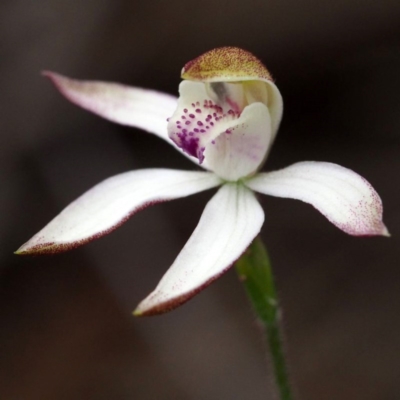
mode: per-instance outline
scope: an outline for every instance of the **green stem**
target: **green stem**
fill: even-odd
[[[269,345],[276,382],[280,395],[280,400],[291,400],[293,399],[289,381],[283,348],[283,344],[280,323],[280,316],[279,305],[270,262],[267,252],[260,238],[256,238],[248,249],[236,263],[236,269],[240,279],[244,284],[248,295],[255,311],[257,315],[263,324]]]

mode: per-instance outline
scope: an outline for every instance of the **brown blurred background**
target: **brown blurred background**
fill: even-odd
[[[399,252],[400,242],[400,4],[398,0],[262,0],[233,1],[133,0],[2,0],[0,7],[0,90],[1,136],[0,251],[1,262],[0,299],[0,398],[8,400],[122,400],[129,399],[226,400],[258,400],[274,398],[262,337],[233,269],[186,305],[164,316],[136,320],[130,313],[138,302],[152,290],[194,229],[211,192],[159,205],[141,212],[114,233],[73,252],[55,256],[20,258],[11,253],[75,198],[106,177],[132,169],[154,167],[193,169],[193,165],[164,143],[149,134],[115,125],[82,111],[65,101],[38,72],[43,69],[51,69],[74,77],[117,81],[176,94],[182,64],[215,46],[238,45],[261,57],[273,74],[285,100],[284,121],[265,170],[277,169],[301,160],[331,161],[356,170],[370,181],[382,197],[391,238],[353,238],[339,231],[309,206],[295,201],[261,197],[267,218],[262,233],[270,252],[283,305],[288,357],[299,400],[395,400],[400,398],[400,320],[399,316],[400,290]]]

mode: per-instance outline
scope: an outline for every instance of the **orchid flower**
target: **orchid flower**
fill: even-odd
[[[258,172],[266,159],[279,127],[283,108],[282,98],[267,69],[253,54],[238,48],[226,47],[212,50],[187,63],[183,69],[178,99],[168,94],[110,83],[74,80],[52,72],[44,73],[67,99],[83,108],[114,122],[143,129],[162,138],[205,171],[186,171],[163,169],[147,169],[122,173],[99,183],[72,203],[18,250],[18,254],[56,253],[74,248],[111,232],[138,211],[156,203],[187,196],[215,187],[221,187],[207,204],[196,228],[178,256],[152,293],[141,302],[135,311],[135,315],[149,315],[167,311],[186,301],[226,271],[241,255],[259,233],[264,221],[264,213],[253,191],[277,197],[297,199],[312,205],[342,231],[354,236],[389,235],[382,221],[382,203],[377,193],[365,179],[349,169],[327,162],[300,162],[283,169],[271,172]]]

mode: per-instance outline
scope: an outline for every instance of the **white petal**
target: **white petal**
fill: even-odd
[[[312,205],[340,229],[349,234],[359,236],[381,235],[388,236],[388,232],[382,221],[382,215],[383,209],[380,197],[369,183],[359,175],[348,169],[328,162],[300,162],[281,170],[268,173],[262,173],[245,183],[250,188],[261,193],[278,197],[298,199]]]
[[[106,119],[120,124],[139,128],[145,130],[158,136],[172,144],[174,143],[169,139],[167,131],[167,119],[173,115],[177,105],[177,98],[167,94],[119,84],[96,81],[82,81],[69,78],[53,72],[47,72],[42,73],[49,78],[60,92],[69,100],[73,103]]]
[[[234,184],[225,184],[209,202],[204,211],[197,227],[177,258],[162,279],[156,288],[146,299],[141,302],[135,311],[135,315],[150,315],[167,311],[185,302],[227,270],[240,256],[251,243],[260,230],[264,220],[264,213],[253,193],[243,186]]]
[[[169,135],[174,142],[188,154],[198,158],[201,164],[204,160],[205,167],[211,170],[224,179],[230,181],[234,181],[246,176],[255,172],[264,160],[271,141],[271,121],[268,109],[263,103],[259,102],[248,105],[241,114],[232,109],[227,111],[215,104],[209,95],[204,84],[200,82],[183,81],[180,86],[180,94],[177,110],[169,121],[168,126]]]
[[[64,96],[73,103],[104,118],[113,122],[128,126],[139,128],[154,134],[166,141],[197,165],[199,164],[197,159],[185,153],[169,138],[167,128],[167,121],[173,114],[177,106],[177,98],[173,96],[155,91],[132,87],[120,84],[96,81],[82,81],[69,78],[53,72],[46,71],[42,74],[47,76]]]
[[[182,171],[163,169],[145,169],[121,174],[110,178],[97,185],[73,202],[56,217],[44,228],[18,250],[17,254],[44,253],[53,253],[68,250],[105,235],[123,223],[136,212],[150,205],[160,202],[187,196],[220,185],[220,180],[212,173]]]

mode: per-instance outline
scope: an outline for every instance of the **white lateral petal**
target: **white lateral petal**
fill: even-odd
[[[72,79],[50,71],[46,71],[42,74],[49,78],[58,90],[69,100],[73,103],[104,118],[113,122],[128,126],[139,128],[154,134],[165,140],[176,148],[175,145],[168,135],[167,128],[167,119],[172,116],[177,106],[177,98],[173,96],[160,92],[133,87],[115,83],[110,83],[98,81],[83,81]],[[187,157],[197,164],[199,163],[192,157]]]
[[[244,186],[233,184],[225,184],[208,203],[194,232],[174,262],[155,289],[146,299],[141,302],[135,311],[135,315],[150,315],[165,312],[185,302],[227,270],[240,256],[251,243],[260,230],[264,220],[264,213],[254,194]]]
[[[205,172],[194,172],[163,169],[145,169],[121,174],[110,178],[95,186],[72,203],[66,208],[45,227],[20,248],[16,253],[20,254],[43,253],[53,253],[68,250],[105,235],[123,223],[136,212],[150,205],[160,202],[187,196],[220,185],[220,180],[215,175]]]
[[[170,142],[167,133],[167,120],[175,111],[177,104],[177,98],[173,96],[155,91],[138,88],[115,83],[110,83],[98,81],[84,81],[72,79],[53,72],[44,71],[43,74],[50,79],[59,91],[69,100],[73,103],[106,119],[124,125],[140,128],[156,135]]]
[[[369,183],[363,178],[351,170],[332,163],[322,162],[300,162],[281,170],[268,173],[262,173],[247,181],[246,185],[252,189],[261,193],[278,197],[298,199],[312,205],[324,215],[332,223],[345,232],[351,235],[362,236],[381,235],[388,236],[388,232],[382,221],[383,206],[380,197]]]

